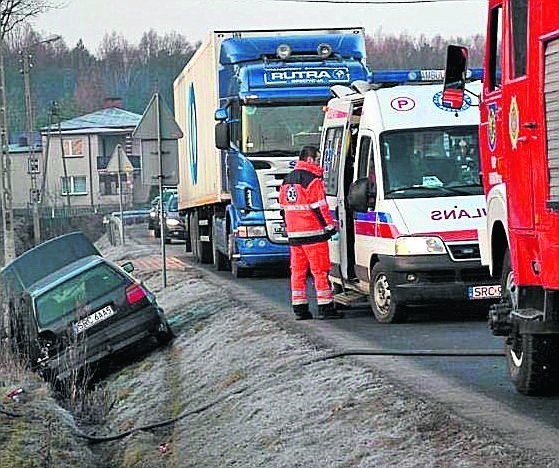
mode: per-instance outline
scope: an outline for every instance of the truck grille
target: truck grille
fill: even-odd
[[[549,177],[549,196],[551,201],[555,202],[559,201],[559,39],[550,40],[546,45],[545,53],[544,95],[546,116],[547,142],[547,154]]]
[[[480,251],[478,243],[466,243],[462,244],[448,244],[447,246],[449,250],[451,258],[455,261],[475,260],[480,259]]]

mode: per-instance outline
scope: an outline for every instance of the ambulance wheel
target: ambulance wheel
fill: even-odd
[[[369,294],[370,303],[375,319],[380,323],[386,324],[391,323],[396,323],[405,321],[406,315],[406,307],[398,303],[396,294],[392,284],[392,273],[384,267],[381,263],[376,263],[371,271]]]

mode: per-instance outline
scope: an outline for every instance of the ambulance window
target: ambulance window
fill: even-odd
[[[512,78],[524,76],[526,74],[527,52],[527,22],[528,0],[511,0],[511,35],[512,57],[511,72]]]
[[[369,156],[371,145],[371,138],[368,136],[363,136],[360,142],[360,146],[358,164],[358,172],[357,177],[358,179],[368,177],[368,173]]]
[[[342,149],[344,127],[334,127],[327,130],[325,138],[322,162],[324,171],[324,178],[325,190],[327,195],[337,195],[340,162]]]
[[[502,6],[500,5],[492,10],[490,14],[489,60],[489,78],[488,85],[491,92],[501,87],[502,71],[502,19]]]

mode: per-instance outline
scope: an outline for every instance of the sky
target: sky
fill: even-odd
[[[192,42],[202,40],[213,30],[344,27],[363,26],[369,35],[380,30],[384,33],[397,33],[406,32],[414,36],[424,34],[429,37],[440,34],[444,37],[473,35],[485,31],[486,0],[471,0],[411,5],[371,5],[300,3],[277,0],[61,0],[65,6],[48,12],[35,19],[34,26],[38,31],[50,34],[60,34],[71,48],[81,38],[89,51],[96,52],[104,34],[115,31],[122,34],[132,43],[138,43],[144,32],[153,29],[161,34],[173,31],[179,32]]]

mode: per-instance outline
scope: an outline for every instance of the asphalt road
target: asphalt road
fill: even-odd
[[[498,431],[527,447],[550,451],[559,459],[559,448],[556,443],[559,438],[559,396],[541,398],[521,396],[507,379],[505,357],[368,357],[362,360],[372,363],[375,367],[397,379],[405,385],[452,408],[459,414],[492,430]],[[414,311],[408,323],[383,325],[376,322],[367,306],[358,307],[347,311],[344,320],[306,322],[301,324],[301,330],[318,334],[338,349],[370,348],[375,349],[408,350],[420,349],[472,351],[483,350],[503,350],[503,339],[490,335],[484,313],[461,310],[455,303],[436,309],[421,309]],[[254,294],[254,304],[258,303],[260,297],[285,309],[289,309],[289,284],[286,272],[260,272],[255,277],[236,280],[228,272],[216,272],[221,277],[230,280],[232,287],[239,287]],[[177,242],[167,247],[169,254],[188,259],[183,245]],[[152,237],[145,237],[142,232],[142,241],[153,244],[156,251],[158,241]],[[212,270],[211,265],[202,265],[208,271]]]

